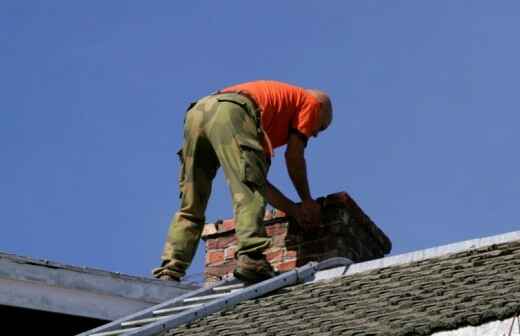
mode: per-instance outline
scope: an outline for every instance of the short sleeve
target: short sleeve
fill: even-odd
[[[299,132],[309,138],[314,134],[318,126],[319,120],[319,113],[320,105],[316,98],[309,95],[302,99],[302,103],[297,109],[295,114],[291,122],[291,127]]]

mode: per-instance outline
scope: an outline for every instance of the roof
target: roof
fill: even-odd
[[[70,316],[79,316],[103,320],[112,320],[156,304],[170,298],[189,292],[198,287],[191,285],[178,284],[147,278],[127,275],[90,268],[71,266],[45,260],[41,260],[4,253],[0,253],[0,305],[4,314],[8,307],[15,307],[44,312],[60,313]]]
[[[471,325],[480,325],[487,322],[509,318],[520,313],[520,232],[465,242],[394,257],[352,265],[346,275],[285,288],[265,297],[240,303],[232,309],[211,315],[165,333],[169,336],[192,335],[219,335],[223,336],[252,335],[299,335],[350,335],[354,336],[385,335],[428,335],[436,331],[451,330]]]

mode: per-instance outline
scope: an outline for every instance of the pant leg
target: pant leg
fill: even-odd
[[[260,142],[260,136],[255,118],[247,112],[242,104],[231,101],[219,101],[215,115],[207,125],[207,133],[215,152],[222,167],[232,194],[238,244],[237,255],[254,252],[260,252],[269,247],[271,240],[267,237],[263,223],[266,203],[265,198],[266,177],[268,168],[267,158]]]
[[[185,140],[182,151],[181,160],[181,168],[179,180],[179,187],[181,194],[181,204],[171,223],[162,255],[163,267],[174,271],[180,276],[184,275],[192,260],[197,248],[205,222],[205,212],[210,195],[212,183],[219,165],[217,157],[208,139],[204,133],[204,125],[207,121],[208,116],[212,111],[208,109],[208,105],[203,100],[187,112],[184,131]],[[155,276],[160,276],[161,268],[154,270]]]

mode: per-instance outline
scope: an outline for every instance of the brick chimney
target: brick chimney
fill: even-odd
[[[305,232],[298,228],[297,224],[289,220],[283,212],[276,210],[266,213],[265,220],[265,225],[268,236],[272,238],[272,246],[264,252],[267,259],[277,271],[284,272],[303,265],[311,261],[320,261],[334,257],[345,257],[357,262],[380,258],[391,251],[391,241],[372,221],[346,192],[340,192],[318,199],[322,205],[322,222],[320,226],[311,232]],[[213,282],[231,276],[236,263],[235,259],[236,243],[234,219],[228,219],[214,223],[206,224],[202,236],[205,241],[206,252],[205,273],[206,282]]]

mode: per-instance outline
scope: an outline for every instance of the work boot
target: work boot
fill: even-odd
[[[161,265],[161,267],[155,268],[152,272],[154,277],[161,280],[180,282],[180,280],[183,275],[183,273],[177,270],[173,267],[174,265],[175,264],[169,261],[163,261]]]
[[[169,281],[180,282],[180,278],[169,275],[163,274],[165,275],[160,275],[158,279],[160,280]]]
[[[263,281],[273,277],[277,275],[277,274],[274,270],[270,264],[261,253],[257,254],[243,254],[238,256],[237,261],[237,265],[233,273],[236,278],[247,283],[251,284]]]

